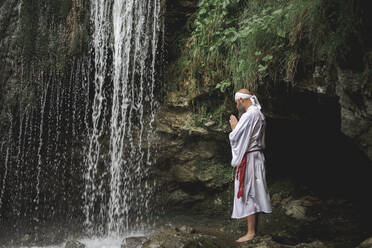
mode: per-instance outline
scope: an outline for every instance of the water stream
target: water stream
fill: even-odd
[[[22,60],[15,70],[25,90],[31,89],[30,102],[34,97],[35,107],[28,104],[25,108],[21,102],[15,116],[11,110],[7,110],[8,122],[8,135],[0,138],[0,213],[2,224],[10,220],[16,230],[22,233],[23,228],[29,229],[49,223],[70,222],[81,223],[84,233],[91,237],[121,237],[130,233],[142,232],[153,224],[155,217],[152,204],[153,188],[156,183],[149,172],[156,159],[152,144],[154,137],[154,123],[157,106],[156,91],[160,82],[161,62],[164,37],[164,24],[160,0],[90,0],[90,19],[92,27],[91,48],[88,54],[80,58],[75,58],[66,72],[51,69],[50,71],[39,70],[37,63],[30,65],[28,74],[24,73],[25,64]],[[47,21],[39,18],[40,25]]]
[[[159,35],[161,31],[160,10],[160,1],[133,1],[116,0],[112,2],[106,1],[92,1],[91,16],[94,21],[95,85],[95,94],[93,104],[93,125],[88,153],[85,196],[86,200],[85,208],[86,226],[90,232],[122,234],[130,229],[143,228],[143,222],[150,212],[149,201],[151,194],[151,187],[145,179],[149,168],[153,161],[150,149],[156,103],[154,95],[154,90],[156,82],[156,60],[157,56]],[[107,128],[110,134],[108,144],[109,157],[105,157],[103,169],[100,164],[102,145],[101,137]],[[108,60],[108,52],[112,50],[112,77],[107,80]],[[106,96],[103,89],[106,83],[112,83],[112,95]],[[110,110],[105,103],[107,97],[111,99],[112,105]],[[109,111],[111,115],[108,124],[105,119],[105,111]]]

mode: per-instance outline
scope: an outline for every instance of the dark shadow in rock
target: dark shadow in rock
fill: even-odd
[[[321,106],[314,105],[313,116],[307,120],[301,121],[268,119],[267,132],[267,148],[266,152],[267,164],[266,168],[269,190],[275,182],[288,180],[292,183],[290,195],[295,198],[311,194],[316,196],[324,203],[311,208],[312,214],[318,214],[318,225],[302,225],[303,233],[298,233],[299,238],[317,238],[328,241],[332,240],[341,247],[347,247],[352,246],[368,237],[369,226],[372,219],[372,203],[365,198],[371,194],[372,184],[370,177],[372,173],[372,163],[362,151],[347,137],[339,131],[338,109],[321,109]],[[285,235],[281,237],[276,237],[276,241],[284,243],[294,243],[289,240],[285,240]]]

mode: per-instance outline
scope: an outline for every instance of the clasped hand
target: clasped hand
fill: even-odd
[[[230,115],[230,119],[229,122],[232,130],[235,128],[238,122],[237,118],[233,115]]]

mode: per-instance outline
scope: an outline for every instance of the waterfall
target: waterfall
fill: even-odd
[[[125,232],[141,229],[147,224],[151,209],[150,205],[152,184],[148,179],[148,171],[155,158],[151,152],[151,144],[154,118],[157,104],[154,93],[157,80],[157,63],[160,35],[162,31],[163,24],[161,16],[160,0],[115,0],[111,1],[97,0],[91,0],[91,17],[94,27],[93,39],[94,61],[94,82],[95,92],[92,109],[92,127],[89,135],[90,139],[86,162],[87,172],[86,171],[85,205],[84,210],[86,219],[85,224],[89,234],[121,234]],[[108,108],[107,98],[112,101],[111,109]],[[112,66],[109,61],[109,53],[112,53]],[[111,91],[105,91],[107,84],[111,87]],[[106,118],[106,113],[111,113],[110,119]],[[109,132],[109,141],[104,139]],[[113,67],[112,71],[108,70],[109,66]]]
[[[8,115],[10,123],[8,138],[8,140],[7,140],[9,144],[8,145],[6,148],[6,152],[4,166],[5,170],[4,175],[2,179],[1,183],[0,200],[0,210],[3,204],[3,199],[6,187],[6,182],[9,169],[9,164],[8,166],[9,161],[10,145],[12,134],[13,121],[13,117],[12,115],[8,113]],[[3,146],[5,142],[2,142],[0,151],[2,151],[3,150]]]
[[[38,159],[37,168],[37,179],[36,177],[37,182],[36,187],[37,193],[35,198],[34,201],[36,204],[36,208],[35,206],[36,211],[38,210],[40,202],[40,184],[41,176],[40,176],[42,169],[42,157],[41,152],[43,145],[43,138],[44,118],[44,114],[49,83],[48,81],[47,87],[44,90],[41,100],[41,120],[39,126],[40,131],[39,132],[39,143],[37,155]]]
[[[86,24],[87,46],[78,54],[72,53],[65,57],[61,55],[67,52],[66,33],[72,31],[65,25],[46,18],[51,10],[51,5],[39,3],[32,7],[32,3],[22,2],[15,11],[25,13],[17,17],[28,16],[36,17],[32,27],[33,36],[43,34],[37,42],[46,52],[28,60],[24,60],[17,44],[0,69],[11,73],[5,77],[5,104],[0,109],[2,135],[0,139],[0,223],[6,226],[11,224],[13,229],[27,231],[57,223],[75,225],[86,230],[88,234],[98,236],[127,234],[145,229],[152,224],[157,210],[153,208],[155,179],[150,169],[156,161],[156,151],[154,147],[154,122],[157,106],[156,93],[159,89],[162,69],[162,50],[164,46],[164,25],[161,0],[90,0],[88,16]],[[29,25],[12,22],[16,26],[13,37],[21,37],[29,29]],[[57,51],[51,55],[48,51]]]

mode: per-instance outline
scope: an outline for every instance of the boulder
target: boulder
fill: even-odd
[[[128,237],[123,240],[123,245],[122,243],[121,248],[141,248],[143,243],[148,239],[145,237]]]
[[[367,239],[362,242],[358,247],[359,248],[372,248],[372,237],[371,237]]]
[[[314,197],[310,196],[305,196],[299,199],[293,200],[292,201],[289,197],[285,199],[281,202],[284,203],[283,207],[285,210],[285,214],[289,216],[298,220],[311,221],[315,218],[308,215],[307,216],[307,212],[308,208],[312,207],[314,204],[318,202],[318,199]]]
[[[74,240],[70,240],[66,242],[65,247],[66,248],[85,248],[86,246],[82,243],[78,241]]]
[[[195,229],[189,226],[184,225],[178,228],[175,229],[178,231],[184,232],[186,233],[190,233],[188,234],[193,233],[197,232],[196,231]]]
[[[288,215],[296,219],[301,220],[306,220],[306,207],[301,204],[303,203],[299,200],[293,200],[289,202],[287,206],[285,206],[286,211],[284,212]]]
[[[325,244],[318,240],[314,241],[310,243],[301,243],[294,246],[294,248],[326,248],[327,246]]]
[[[221,243],[218,238],[212,235],[197,233],[192,227],[188,226],[180,226],[182,227],[170,228],[161,228],[159,232],[153,235],[143,244],[142,248],[192,248],[196,247],[215,248],[226,248]]]

